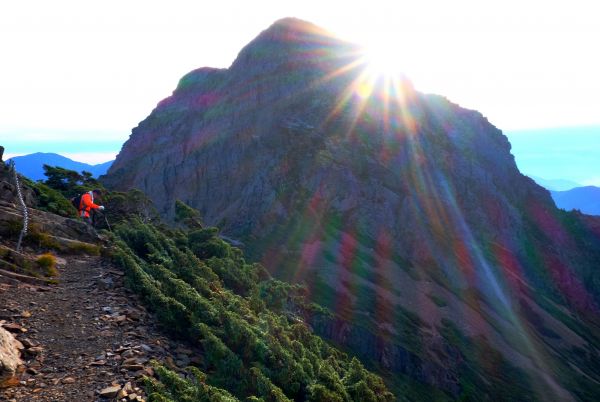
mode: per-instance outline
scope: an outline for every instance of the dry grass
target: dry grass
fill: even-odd
[[[93,256],[99,256],[101,250],[99,246],[93,244],[81,242],[74,242],[68,245],[65,251],[75,254],[85,254]]]
[[[38,266],[43,272],[45,276],[53,277],[58,275],[58,272],[56,268],[56,258],[53,254],[45,253],[40,256],[35,260]]]

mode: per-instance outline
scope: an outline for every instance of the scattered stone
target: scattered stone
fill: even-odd
[[[61,380],[61,382],[64,384],[74,384],[76,382],[75,378],[71,377],[66,377]]]
[[[127,320],[127,316],[125,315],[120,315],[115,318],[115,322],[120,323],[118,324],[123,323]]]
[[[16,323],[9,323],[7,324],[3,324],[2,327],[6,330],[13,333],[23,333],[27,332],[27,329],[23,328],[23,327]]]
[[[117,397],[117,399],[121,399],[127,397],[128,395],[127,391],[123,388],[118,392]]]
[[[33,341],[28,338],[23,338],[25,339],[21,339],[21,342],[25,348],[29,348],[33,347],[38,346],[38,343]]]
[[[11,377],[4,380],[0,380],[0,389],[13,387],[19,385],[20,383],[18,378],[16,377]]]
[[[128,349],[121,353],[121,357],[124,358],[130,358],[136,355],[135,354],[132,349]]]
[[[177,354],[181,354],[189,356],[193,354],[193,351],[190,349],[182,347],[177,347],[174,352]]]
[[[31,356],[36,356],[40,354],[43,350],[43,348],[39,346],[35,346],[37,347],[31,347],[27,349],[25,349],[25,354]]]
[[[103,398],[113,398],[118,394],[121,389],[121,385],[115,385],[113,386],[107,387],[101,390],[99,395]]]
[[[98,279],[96,284],[97,284],[98,289],[102,290],[106,290],[111,289],[114,287],[114,281],[109,277],[105,278]]]
[[[140,364],[124,364],[123,363],[122,368],[131,371],[139,371],[143,370],[144,366]]]
[[[138,362],[137,358],[133,357],[131,358],[129,358],[123,361],[122,365],[138,364]]]

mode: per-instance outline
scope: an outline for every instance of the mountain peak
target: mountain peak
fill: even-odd
[[[439,96],[428,96],[399,87],[393,94],[372,90],[360,91],[361,68],[355,46],[347,44],[308,22],[287,18],[274,23],[247,45],[229,69],[219,71],[197,70],[194,88],[175,94],[136,128],[102,182],[117,189],[137,188],[150,195],[162,214],[173,219],[176,199],[198,209],[206,224],[219,226],[228,237],[242,242],[253,259],[263,261],[276,277],[304,282],[313,301],[335,310],[337,322],[310,322],[315,331],[393,372],[411,375],[452,394],[460,392],[459,378],[463,377],[461,361],[478,364],[443,337],[451,332],[475,345],[485,334],[485,347],[498,351],[498,365],[505,365],[505,357],[517,363],[512,373],[524,371],[543,386],[554,373],[531,368],[524,363],[534,357],[519,341],[528,336],[529,325],[538,326],[541,335],[551,333],[537,324],[551,322],[553,312],[526,295],[531,287],[558,304],[567,304],[575,311],[595,311],[600,299],[600,276],[592,263],[600,260],[600,254],[561,226],[560,219],[580,219],[560,214],[547,191],[519,173],[507,138],[478,112],[464,109]],[[483,376],[493,384],[490,389],[505,389],[513,384],[488,373]],[[461,320],[459,327],[451,327],[468,310],[474,320]],[[567,349],[543,350],[561,357]],[[440,351],[449,353],[438,368]],[[503,319],[514,315],[528,324]],[[588,229],[577,220],[568,224],[581,225],[581,233]],[[566,329],[558,325],[551,329],[557,334]],[[488,388],[484,382],[478,382],[475,388]],[[409,371],[406,359],[416,363]],[[586,275],[596,280],[580,281]]]
[[[286,17],[276,21],[259,35],[259,38],[264,37],[279,38],[287,40],[300,38],[304,35],[320,36],[333,38],[335,36],[326,30],[310,22],[292,17]]]
[[[284,63],[293,64],[323,61],[327,59],[338,58],[350,52],[356,54],[358,50],[358,46],[342,40],[326,30],[312,23],[295,18],[284,18],[275,22],[241,50],[231,67],[233,69],[244,69],[253,64],[258,64],[275,66]]]
[[[294,17],[285,17],[275,21],[266,31],[268,31],[276,28],[291,29],[301,31],[305,31],[310,29],[325,30],[310,22]]]

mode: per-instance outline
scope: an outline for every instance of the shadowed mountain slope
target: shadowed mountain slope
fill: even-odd
[[[244,243],[246,251],[278,277],[306,283],[312,299],[332,309],[336,318],[307,317],[317,332],[369,361],[395,386],[404,376],[443,392],[446,397],[473,400],[592,400],[600,383],[598,315],[600,296],[600,224],[592,218],[557,210],[548,191],[518,171],[507,138],[479,112],[464,109],[440,96],[418,93],[405,78],[385,79],[370,75],[358,47],[341,41],[309,23],[289,19],[278,21],[243,49],[229,69],[200,68],[185,75],[172,95],[161,102],[133,131],[104,180],[105,185],[120,189],[139,188],[150,196],[164,216],[173,218],[172,206],[177,198],[200,210],[206,223],[221,227],[225,235]]]

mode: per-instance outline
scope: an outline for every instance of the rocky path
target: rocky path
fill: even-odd
[[[153,324],[151,318],[137,300],[123,285],[122,272],[106,264],[99,257],[77,256],[62,260],[59,269],[59,283],[53,286],[43,287],[24,284],[0,284],[0,323],[6,329],[14,333],[23,345],[22,355],[25,364],[20,373],[18,386],[0,390],[0,400],[17,401],[70,401],[145,400],[140,380],[143,375],[154,375],[149,360],[155,359],[175,368],[184,366],[194,362],[192,351],[171,343]]]

